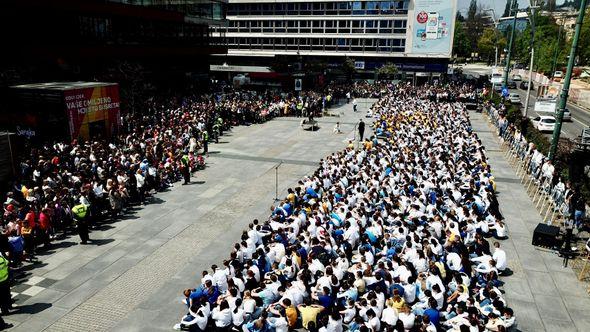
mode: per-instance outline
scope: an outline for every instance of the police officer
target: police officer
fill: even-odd
[[[9,261],[0,252],[0,308],[2,315],[7,315],[12,307],[12,302],[10,290],[9,277]],[[0,319],[0,328],[5,325],[4,321]]]
[[[81,240],[81,244],[85,244],[89,241],[88,218],[88,207],[84,204],[78,204],[72,208],[72,212],[76,221],[78,233]]]

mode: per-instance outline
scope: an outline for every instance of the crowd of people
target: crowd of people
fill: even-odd
[[[472,93],[471,87],[462,85],[413,87],[402,85],[379,93],[380,99],[373,105],[371,113],[374,118],[371,135],[357,146],[350,144],[346,149],[327,156],[313,174],[300,180],[276,206],[266,220],[253,220],[232,248],[227,259],[203,272],[200,280],[192,280],[183,292],[186,311],[174,329],[193,331],[242,331],[246,332],[285,331],[301,328],[310,331],[506,331],[515,327],[515,315],[503,297],[501,275],[507,272],[507,258],[500,241],[507,238],[506,228],[494,190],[495,185],[482,143],[472,131],[465,105],[454,100]]]
[[[586,203],[579,187],[573,186],[571,182],[563,179],[556,170],[555,166],[550,158],[541,152],[533,142],[528,140],[523,133],[516,125],[509,123],[505,113],[506,110],[504,105],[497,107],[488,102],[484,108],[495,126],[501,139],[505,142],[524,166],[526,173],[530,175],[531,180],[550,198],[553,212],[550,214],[557,215],[558,220],[564,221],[572,219],[576,228],[580,229],[589,227],[584,222],[585,209]],[[552,218],[547,218],[548,224],[553,222]]]
[[[17,175],[3,198],[2,231],[0,238],[0,250],[6,263],[0,272],[0,280],[5,268],[7,278],[0,281],[0,306],[2,313],[7,314],[12,304],[9,288],[8,267],[17,268],[25,261],[35,262],[36,252],[50,248],[54,238],[65,236],[68,231],[75,229],[78,233],[82,244],[92,243],[89,230],[98,226],[99,220],[119,218],[136,205],[146,203],[149,196],[166,189],[177,181],[190,182],[192,173],[204,165],[210,143],[219,141],[220,136],[234,126],[259,123],[276,116],[320,116],[324,110],[334,104],[337,98],[342,98],[343,85],[332,84],[321,90],[293,93],[241,91],[225,88],[213,93],[180,97],[169,96],[148,98],[141,112],[124,114],[122,121],[122,134],[109,141],[99,138],[89,141],[73,141],[31,142],[17,167]],[[376,90],[380,85],[359,84],[351,88],[364,86],[364,91]]]

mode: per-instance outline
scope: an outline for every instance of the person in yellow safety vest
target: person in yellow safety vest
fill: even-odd
[[[81,240],[81,244],[86,244],[90,240],[89,237],[88,223],[87,219],[88,215],[88,207],[82,203],[72,207],[72,212],[76,221],[78,233]]]
[[[0,309],[3,315],[9,314],[9,311],[12,307],[12,302],[10,289],[9,270],[9,261],[5,258],[3,254],[0,254]],[[5,325],[4,321],[0,319],[0,329]]]

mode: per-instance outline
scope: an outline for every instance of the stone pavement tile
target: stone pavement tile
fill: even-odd
[[[580,300],[581,298],[588,299],[587,294],[583,285],[580,281],[578,281],[577,277],[573,271],[570,267],[566,267],[560,272],[555,271],[551,273],[554,280],[558,290],[567,306],[566,298],[567,299],[571,298]]]
[[[524,251],[526,252],[519,252],[518,255],[521,263],[524,270],[543,272],[548,272],[543,259],[538,253],[534,252]]]
[[[69,292],[76,288],[91,278],[97,273],[97,269],[91,267],[87,266],[81,268],[70,274],[63,279],[53,285],[52,288],[57,290]]]
[[[588,312],[588,306],[587,306],[583,309],[581,309],[569,310],[570,315],[574,323],[578,330],[579,331],[590,331],[590,315]]]
[[[562,320],[551,319],[547,319],[544,317],[542,318],[546,331],[572,332],[585,331],[583,330],[578,330],[578,328],[573,324],[571,320],[562,321]]]
[[[510,298],[507,293],[506,296],[509,302],[508,304],[514,311],[518,326],[517,326],[520,331],[534,332],[541,331],[545,331],[544,325],[540,315],[534,302],[528,302]]]
[[[62,297],[68,293],[48,288],[46,288],[32,298],[29,299],[22,304],[26,305],[38,303],[53,303],[60,299]]]
[[[567,309],[571,311],[580,310],[588,310],[589,307],[590,309],[590,297],[588,297],[586,292],[580,292],[575,296],[569,296],[563,297],[563,300],[565,305]],[[590,319],[590,315],[588,315],[589,317]]]
[[[509,277],[501,279],[505,282],[504,286],[505,296],[510,298],[511,300],[516,299],[520,301],[527,302],[533,302],[534,298],[527,280],[523,278],[518,278],[513,275]],[[507,303],[510,307],[511,302]]]
[[[533,294],[538,294],[555,296],[559,296],[559,293],[551,275],[547,272],[541,272],[529,270],[525,270],[525,274],[531,290]]]
[[[38,286],[34,285],[36,286],[31,286],[31,287],[22,292],[22,294],[33,297],[35,296],[44,290],[45,288]]]
[[[56,280],[60,280],[71,274],[73,272],[81,268],[94,259],[93,257],[89,257],[84,255],[85,254],[81,254],[68,260],[64,262],[52,270],[48,272],[43,275],[44,278],[48,278]],[[36,270],[33,272],[36,273]]]
[[[102,280],[91,280],[82,284],[76,288],[69,292],[54,303],[54,305],[63,308],[72,309],[84,302],[98,291],[106,286],[109,282]]]
[[[130,314],[122,321],[120,326],[116,326],[109,331],[132,332],[139,332],[146,331],[148,326],[150,331],[154,331],[158,329],[157,328],[158,320],[154,318],[159,314],[159,310],[149,310],[141,308],[135,310]],[[166,330],[173,330],[172,326],[168,326]]]
[[[43,280],[44,280],[44,278],[37,276],[33,276],[24,282],[24,284],[31,285],[36,285]]]
[[[562,272],[571,272],[573,276],[573,272],[570,266],[572,261],[571,260],[567,268],[563,266],[563,258],[558,256],[556,252],[550,251],[543,251],[545,250],[539,252],[544,261],[546,266],[550,271],[559,273]]]
[[[96,274],[92,280],[100,281],[101,284],[107,284],[114,280],[134,266],[140,261],[143,257],[134,256],[136,257],[125,256],[115,262]],[[148,255],[146,252],[144,257]],[[150,253],[154,251],[152,250]]]
[[[9,330],[12,332],[22,332],[41,331],[45,329],[67,313],[68,309],[59,308],[54,306],[34,314],[35,319],[30,319],[26,321],[15,326],[15,327]]]
[[[560,296],[552,296],[536,294],[533,294],[539,313],[544,321],[552,319],[557,320],[568,321],[572,321],[563,302]]]

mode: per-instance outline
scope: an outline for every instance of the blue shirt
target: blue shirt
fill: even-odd
[[[9,243],[11,247],[11,248],[14,252],[19,253],[24,251],[24,241],[22,237],[23,236],[12,236],[10,237],[9,238]]]
[[[440,315],[438,310],[431,308],[428,309],[424,311],[424,315],[427,315],[430,319],[430,321],[433,325],[438,326],[440,321]]]

